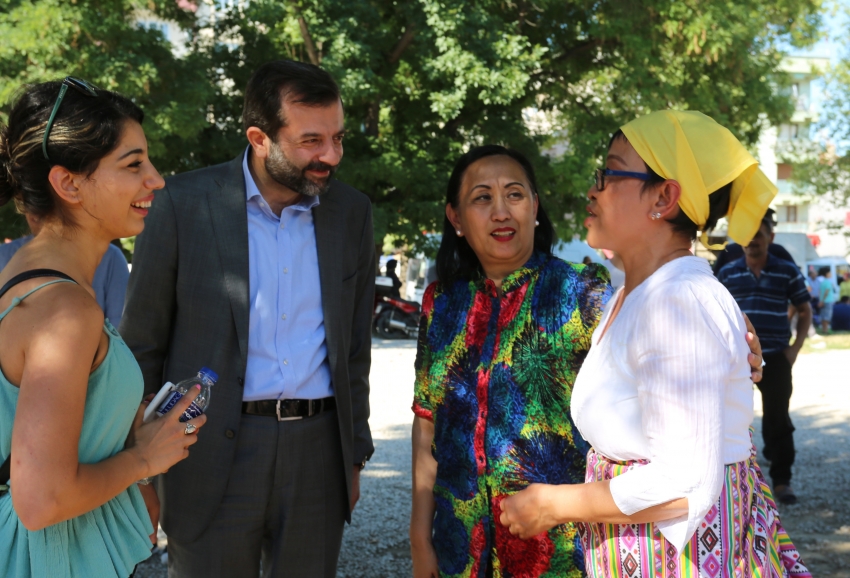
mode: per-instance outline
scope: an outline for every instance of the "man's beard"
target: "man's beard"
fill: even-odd
[[[333,166],[317,161],[312,162],[303,168],[299,168],[287,158],[277,143],[271,142],[270,153],[264,163],[266,171],[275,181],[300,194],[307,196],[319,196],[328,190],[331,178],[337,169],[337,166]],[[306,176],[307,170],[322,171],[330,171],[323,183],[317,183]]]

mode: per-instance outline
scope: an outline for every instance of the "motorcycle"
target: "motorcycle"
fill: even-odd
[[[377,275],[375,290],[374,329],[378,336],[386,339],[403,338],[416,338],[418,334],[420,314],[420,304],[414,301],[408,301],[394,296],[392,278]]]

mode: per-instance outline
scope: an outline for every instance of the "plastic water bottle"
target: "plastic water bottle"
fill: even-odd
[[[180,381],[175,385],[167,382],[151,403],[149,407],[155,407],[155,417],[161,417],[168,413],[181,398],[194,387],[198,384],[202,385],[200,393],[180,417],[179,421],[185,422],[204,413],[209,405],[211,389],[218,379],[218,375],[208,367],[203,367],[196,376]]]

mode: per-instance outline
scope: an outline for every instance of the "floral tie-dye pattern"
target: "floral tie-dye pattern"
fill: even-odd
[[[493,578],[576,577],[584,575],[583,553],[575,526],[561,525],[528,541],[515,538],[498,521],[501,500],[533,483],[583,483],[588,448],[569,416],[572,385],[591,344],[591,337],[611,292],[607,270],[597,265],[576,265],[536,252],[526,265],[503,280],[501,297],[490,279],[456,283],[448,288],[434,283],[425,291],[416,365],[416,379],[413,409],[416,415],[433,421],[435,431],[432,452],[438,466],[434,492],[437,505],[432,537],[442,577],[486,577],[491,570]]]

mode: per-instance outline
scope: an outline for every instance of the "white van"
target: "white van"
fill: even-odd
[[[850,264],[845,257],[830,256],[811,260],[806,262],[807,270],[807,276],[812,270],[817,274],[822,267],[829,267],[832,273],[832,279],[836,284],[839,278],[846,278],[850,273]]]

